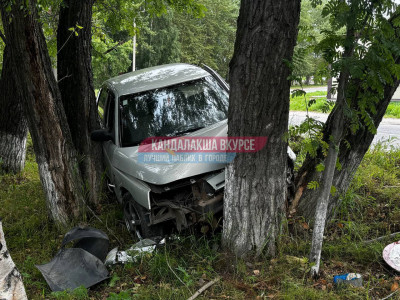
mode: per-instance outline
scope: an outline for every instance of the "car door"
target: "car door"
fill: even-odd
[[[115,94],[109,89],[107,87],[103,87],[100,93],[98,100],[98,109],[100,118],[102,122],[103,127],[113,136],[113,140],[103,142],[103,149],[104,161],[106,169],[106,173],[109,180],[112,185],[114,182],[114,169],[113,167],[114,153],[117,147],[116,144],[115,118],[116,112],[115,108],[116,104]]]

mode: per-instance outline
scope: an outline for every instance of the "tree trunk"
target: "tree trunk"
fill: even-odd
[[[62,104],[59,90],[51,67],[51,63],[42,29],[37,20],[36,1],[32,0],[27,1],[17,0],[12,2],[1,0],[1,10],[3,25],[11,51],[12,63],[12,70],[15,75],[16,88],[21,92],[24,113],[27,119],[32,139],[40,176],[50,213],[55,222],[60,225],[67,225],[71,218],[79,215],[81,206],[84,200],[82,196],[82,183],[77,165],[77,161],[70,133]],[[7,5],[11,5],[11,10],[7,10]]]
[[[347,69],[343,69],[340,74],[339,81],[336,105],[335,109],[336,113],[335,117],[332,122],[333,124],[333,129],[329,138],[329,147],[327,156],[324,162],[325,169],[322,173],[321,180],[321,185],[318,190],[319,194],[317,198],[317,203],[315,211],[315,218],[310,255],[310,262],[314,264],[311,268],[311,276],[315,278],[319,273],[320,261],[322,249],[324,229],[325,230],[329,202],[339,151],[343,135],[343,131],[345,118],[344,113],[344,107],[346,104],[346,95],[348,87],[350,74]],[[353,55],[355,41],[353,28],[349,26],[347,27],[345,49],[343,55],[342,60],[352,57]]]
[[[224,207],[223,246],[238,256],[249,256],[253,250],[259,255],[265,247],[269,255],[276,255],[276,240],[285,211],[286,193],[287,144],[283,137],[288,127],[288,121],[290,90],[290,83],[287,79],[290,71],[284,60],[291,60],[296,42],[300,8],[300,1],[285,0],[281,1],[263,0],[242,0],[238,23],[234,55],[230,65],[230,103],[228,117],[228,136],[261,136],[268,137],[267,145],[260,152],[238,154],[233,162],[227,166]]]
[[[92,142],[90,138],[90,134],[93,130],[101,128],[98,119],[96,100],[93,85],[93,78],[91,62],[91,25],[93,0],[64,0],[60,7],[59,23],[57,34],[57,46],[58,50],[57,61],[58,83],[73,142],[80,158],[80,168],[83,179],[88,190],[89,200],[92,203],[98,203],[100,198],[101,186],[101,179],[103,170],[102,163],[102,153],[101,144]],[[68,28],[75,28],[77,35]],[[77,25],[84,28],[79,29]]]
[[[23,300],[28,299],[25,290],[21,276],[13,261],[7,248],[4,233],[2,227],[2,222],[0,217],[0,299],[5,300]]]
[[[328,76],[329,76],[327,80],[327,100],[330,100],[332,97],[332,92],[333,78],[332,78],[330,73],[331,71],[331,66],[329,63],[328,68],[328,72],[329,72]]]
[[[26,120],[23,113],[22,106],[21,92],[15,87],[14,75],[11,68],[11,58],[10,47],[6,45],[3,55],[3,65],[0,84],[0,169],[8,173],[18,173],[23,170],[25,163],[26,147],[27,133],[28,129]]]

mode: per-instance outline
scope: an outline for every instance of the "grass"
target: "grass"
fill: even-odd
[[[308,256],[312,231],[301,219],[289,219],[278,245],[278,256],[272,259],[265,257],[255,260],[245,261],[227,256],[220,249],[221,232],[204,235],[195,230],[184,233],[178,239],[168,240],[166,246],[149,255],[145,255],[136,263],[113,266],[110,270],[110,279],[90,289],[80,288],[72,292],[52,293],[35,265],[48,262],[58,250],[65,231],[56,228],[49,219],[35,161],[30,150],[24,172],[16,176],[0,175],[0,209],[7,243],[10,253],[22,275],[30,299],[186,299],[206,282],[220,276],[221,280],[206,291],[199,299],[368,299],[381,298],[391,293],[390,289],[397,275],[385,265],[381,257],[383,247],[394,239],[366,245],[362,241],[400,230],[400,150],[380,144],[367,153],[337,214],[327,230],[323,251],[322,275],[318,281],[310,281],[307,276],[309,268],[304,258]],[[102,202],[97,211],[102,223],[89,215],[80,222],[104,230],[110,237],[110,249],[117,246],[124,250],[134,242],[125,229],[120,208],[111,200]],[[332,284],[333,275],[356,271],[363,275],[364,288],[335,289]],[[109,233],[108,228],[116,234],[121,244]]]
[[[333,107],[334,101],[330,104],[326,102],[326,97],[320,97],[322,96],[326,96],[326,92],[319,92],[306,93],[306,101],[303,96],[295,97],[290,99],[290,111],[306,111],[308,104],[308,110],[315,112],[330,112]],[[393,102],[388,105],[388,107],[384,117],[387,118],[400,118],[400,102]],[[310,98],[314,98],[316,100],[309,106]]]

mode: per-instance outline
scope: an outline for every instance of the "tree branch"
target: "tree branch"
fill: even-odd
[[[103,51],[103,55],[107,54],[112,51],[116,49],[118,46],[122,45],[128,41],[129,40],[121,40],[123,41],[119,41],[116,45],[111,48],[110,48],[104,52]]]

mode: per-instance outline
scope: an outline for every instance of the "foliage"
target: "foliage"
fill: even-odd
[[[148,16],[145,25],[140,32],[138,39],[137,64],[138,69],[170,63],[180,62],[181,54],[182,56],[181,47],[179,41],[179,30],[175,24],[176,22],[176,15],[179,14],[169,9],[166,14],[158,17],[157,16],[153,17]]]
[[[181,61],[200,65],[203,63],[218,71],[223,77],[228,78],[228,65],[232,56],[236,33],[236,21],[239,9],[239,1],[235,0],[202,0],[202,4],[207,8],[204,18],[195,20],[186,14],[177,15],[176,24],[180,32],[179,39],[182,51]]]
[[[137,60],[139,69],[140,68],[175,62],[182,62],[200,65],[204,63],[213,68],[223,76],[227,77],[228,73],[228,64],[232,56],[236,29],[236,21],[239,6],[238,1],[226,0],[210,1],[212,0],[199,0],[200,4],[207,8],[203,17],[197,18],[186,12],[179,12],[170,10],[165,14],[159,17],[149,17],[147,21],[147,27],[144,27],[139,36],[138,45],[138,55]]]
[[[330,28],[329,20],[322,16],[323,3],[314,6],[311,0],[306,0],[302,2],[300,18],[298,38],[293,57],[293,62],[294,66],[292,74],[296,81],[301,83],[305,77],[307,82],[311,77],[314,77],[314,83],[323,83],[323,79],[328,76],[328,64],[321,54],[322,54],[317,48],[318,43],[322,40],[323,36],[321,32]]]
[[[180,61],[181,50],[178,38],[179,34],[174,15],[185,15],[191,19],[204,17],[206,9],[201,1],[185,0],[163,1],[165,0],[140,1],[104,0],[98,1],[94,7],[93,22],[93,52],[92,61],[94,76],[94,84],[97,89],[104,80],[132,70],[132,37],[137,34],[137,43],[138,49],[137,64],[139,68],[161,64]]]

